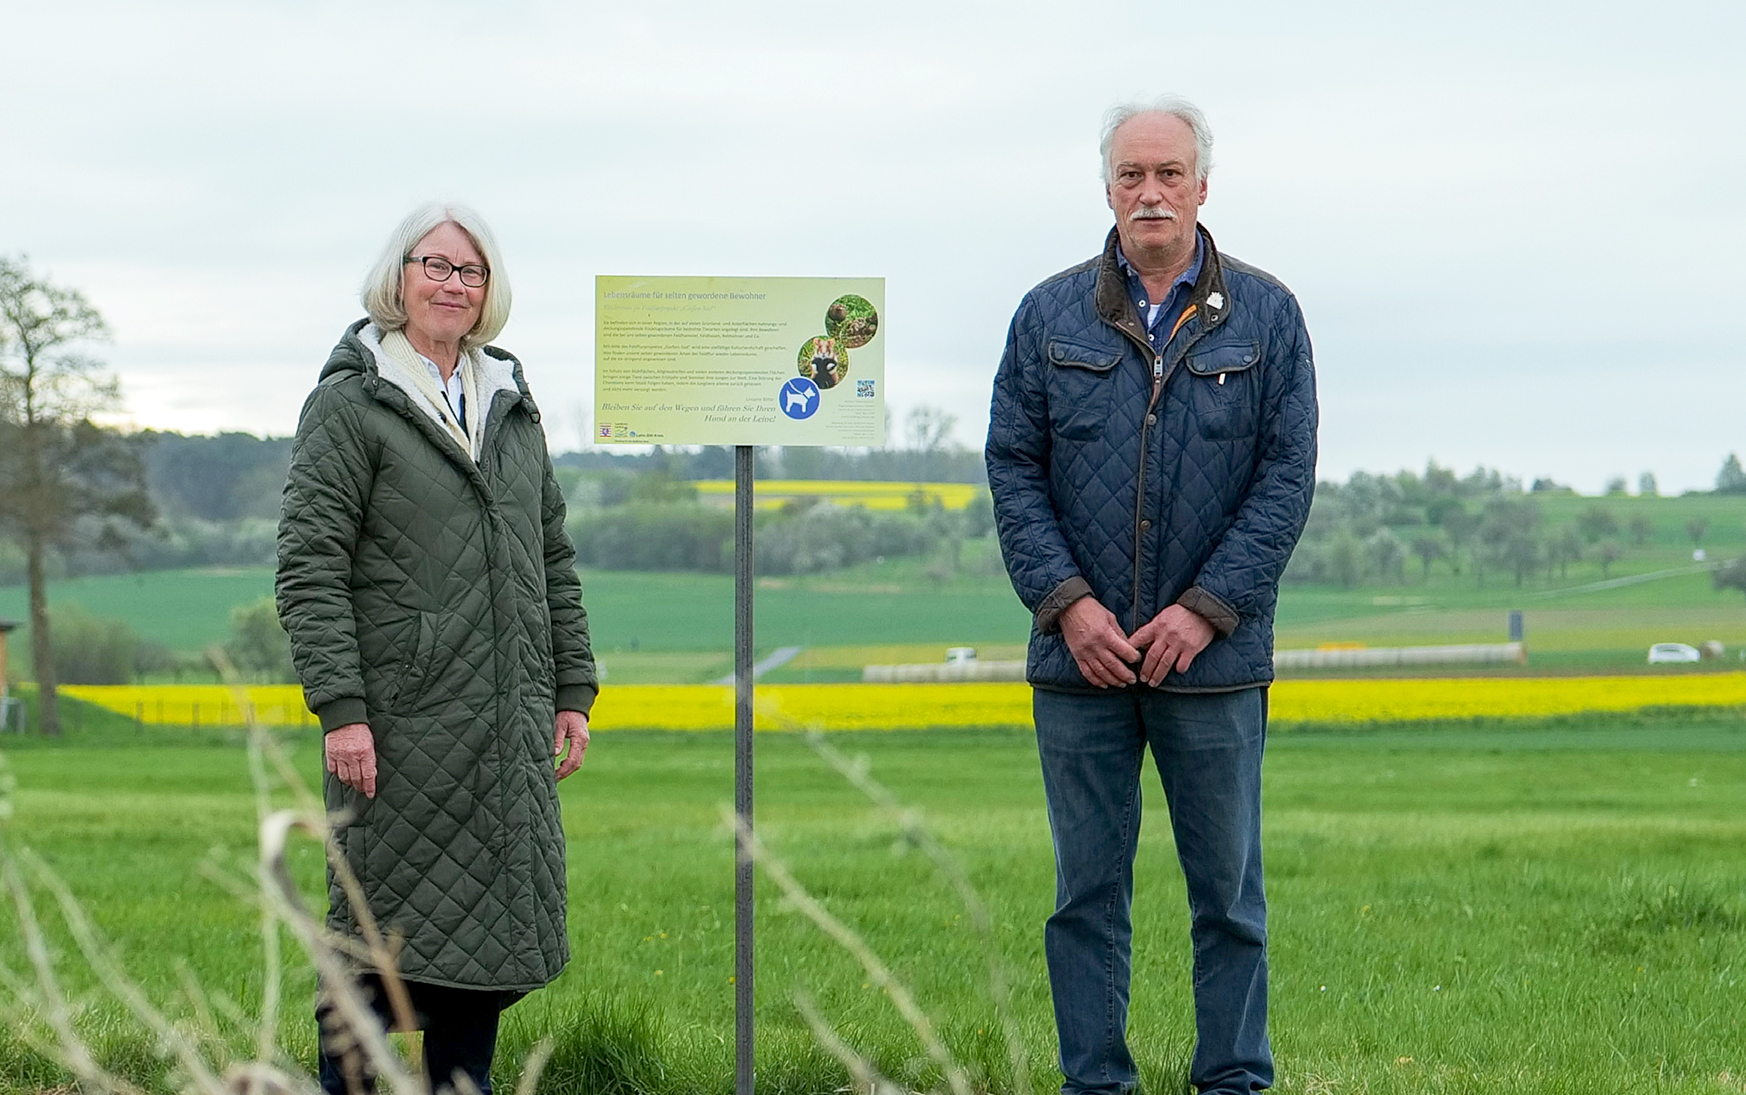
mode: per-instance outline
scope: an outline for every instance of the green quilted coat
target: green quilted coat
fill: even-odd
[[[400,364],[380,351],[376,328],[360,322],[337,344],[301,414],[285,491],[278,540],[277,603],[307,700],[326,731],[357,721],[370,724],[378,756],[378,792],[373,801],[325,775],[327,809],[350,818],[337,834],[346,861],[359,878],[378,924],[401,937],[400,972],[412,981],[472,989],[531,990],[550,982],[567,962],[564,844],[552,762],[555,709],[588,711],[598,687],[578,580],[539,416],[514,358],[491,347],[483,352],[479,402],[487,414],[476,464],[435,420]],[[357,937],[356,916],[330,872],[330,927]]]

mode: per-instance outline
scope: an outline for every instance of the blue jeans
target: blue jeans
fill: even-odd
[[[1057,868],[1057,909],[1047,922],[1044,938],[1067,1094],[1135,1091],[1139,1076],[1126,1042],[1131,962],[1133,866],[1141,819],[1140,775],[1144,750],[1150,746],[1165,791],[1191,912],[1196,1041],[1189,1077],[1202,1093],[1250,1093],[1271,1086],[1274,1076],[1267,1034],[1266,912],[1260,845],[1260,777],[1267,707],[1266,688],[1207,694],[1174,694],[1140,687],[1089,695],[1034,690],[1033,707]]]

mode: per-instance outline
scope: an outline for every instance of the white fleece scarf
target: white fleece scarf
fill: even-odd
[[[480,366],[478,350],[471,350],[461,354],[457,362],[462,382],[466,428],[462,429],[424,358],[412,345],[401,329],[381,334],[380,345],[383,353],[403,367],[400,371],[412,382],[415,394],[423,399],[436,420],[474,461],[478,459],[486,410],[480,397]],[[404,388],[401,374],[389,378]]]

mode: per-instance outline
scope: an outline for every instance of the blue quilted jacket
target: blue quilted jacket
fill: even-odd
[[[1026,678],[1038,688],[1095,692],[1080,672],[1059,631],[1058,619],[1065,606],[1087,594],[1097,597],[1130,633],[1174,602],[1210,620],[1218,634],[1184,674],[1172,671],[1160,687],[1179,692],[1228,691],[1272,681],[1273,622],[1278,582],[1307,518],[1315,481],[1317,409],[1311,347],[1298,304],[1288,289],[1265,272],[1220,254],[1203,228],[1205,259],[1182,320],[1160,356],[1154,353],[1116,260],[1116,234],[1112,230],[1102,256],[1058,274],[1028,292],[1014,317],[994,387],[986,455],[1002,550],[1016,592],[1034,615]]]

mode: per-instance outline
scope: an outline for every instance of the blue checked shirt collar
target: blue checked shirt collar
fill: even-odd
[[[1177,318],[1186,306],[1204,264],[1205,244],[1197,231],[1195,255],[1188,267],[1172,284],[1162,301],[1154,302],[1150,300],[1138,274],[1129,263],[1118,243],[1116,254],[1117,262],[1126,277],[1129,293],[1148,331],[1149,338],[1155,350],[1162,351]]]

